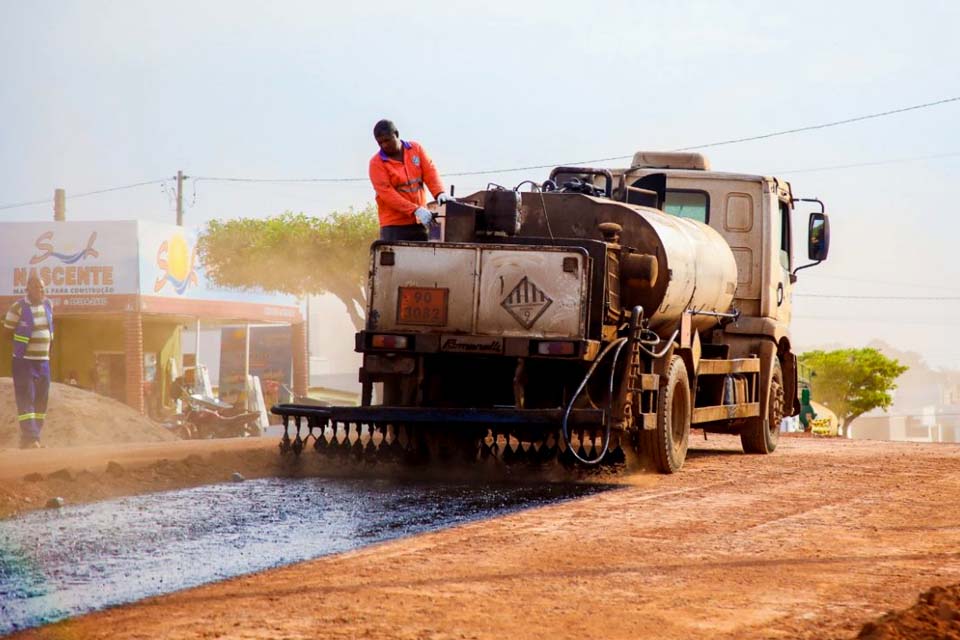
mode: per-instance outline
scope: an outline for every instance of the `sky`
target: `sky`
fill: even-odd
[[[566,164],[648,150],[668,150],[831,122],[960,96],[960,2],[769,2],[358,2],[354,3],[215,1],[0,0],[0,220],[50,220],[52,204],[8,205],[50,199],[57,186],[67,191],[67,219],[175,221],[174,174],[185,172],[185,223],[198,225],[213,218],[260,217],[291,210],[319,216],[373,202],[365,167],[375,149],[371,126],[382,117],[394,119],[403,137],[423,143],[443,173]],[[798,274],[793,335],[796,351],[825,346],[864,346],[875,338],[920,354],[931,366],[960,369],[960,346],[955,339],[960,299],[960,267],[956,258],[960,224],[954,201],[960,174],[960,100],[942,105],[844,125],[703,150],[718,170],[782,176],[792,183],[794,195],[821,197],[831,217],[831,255],[827,262]],[[543,180],[549,169],[446,178],[458,193],[470,193],[492,182],[511,187],[525,179]],[[247,183],[208,180],[223,177],[270,179],[347,178],[355,181],[322,183]],[[337,301],[329,301],[332,337],[353,332]],[[797,207],[794,234],[800,254],[808,208]],[[85,192],[160,180],[157,184],[80,197]],[[809,297],[824,296],[881,296],[887,299]]]

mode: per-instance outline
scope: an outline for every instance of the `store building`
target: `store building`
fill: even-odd
[[[55,221],[0,223],[0,305],[4,311],[16,300],[24,297],[28,278],[35,273],[44,279],[53,306],[56,326],[51,358],[52,378],[58,382],[71,382],[121,400],[143,413],[168,403],[171,368],[183,369],[181,335],[184,327],[257,324],[290,325],[293,388],[298,395],[307,393],[307,341],[303,319],[296,298],[215,288],[207,280],[196,256],[197,229],[139,221],[79,222]],[[12,341],[8,331],[0,342],[0,376],[10,376]]]

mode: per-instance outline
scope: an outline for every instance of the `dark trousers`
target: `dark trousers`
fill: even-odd
[[[18,414],[18,421],[21,432],[21,440],[26,443],[33,441],[39,441],[46,414],[50,381],[49,360],[32,360],[24,358],[14,358],[12,367],[14,387]]]
[[[386,241],[428,241],[428,233],[425,227],[420,224],[413,224],[411,225],[405,225],[383,226],[380,230],[380,239]]]

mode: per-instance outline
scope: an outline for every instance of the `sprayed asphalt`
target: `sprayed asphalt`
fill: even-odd
[[[284,479],[274,478],[145,495],[33,513],[0,522],[0,635],[124,603],[402,537],[537,506],[588,495],[610,487],[593,484],[478,485],[399,482],[383,479]]]

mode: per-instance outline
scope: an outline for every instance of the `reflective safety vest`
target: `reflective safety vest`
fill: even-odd
[[[17,302],[20,306],[20,317],[14,332],[13,356],[16,358],[23,358],[25,354],[33,333],[34,325],[34,320],[30,302],[25,298]],[[54,330],[52,307],[48,299],[45,299],[42,304],[45,310],[51,342],[53,341]]]

